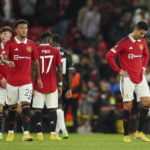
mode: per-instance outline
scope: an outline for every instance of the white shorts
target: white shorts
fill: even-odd
[[[134,98],[134,92],[135,92],[137,97],[137,101],[139,102],[141,97],[150,97],[150,94],[149,87],[146,80],[145,76],[143,76],[143,80],[138,84],[133,83],[130,79],[129,77],[125,77],[121,76],[120,79],[120,90],[123,98],[123,102],[132,101]]]
[[[5,105],[5,103],[7,99],[7,90],[0,87],[0,104]]]
[[[32,93],[32,84],[28,84],[21,86],[13,86],[9,84],[7,84],[7,88],[8,98],[6,102],[8,105],[19,104],[23,101],[25,101],[31,103]]]
[[[58,106],[58,91],[56,90],[55,92],[46,94],[38,92],[39,91],[35,91],[34,94],[32,107],[35,108],[39,108],[43,109],[44,108],[44,104],[46,104],[46,106],[48,109],[51,108],[57,108]]]

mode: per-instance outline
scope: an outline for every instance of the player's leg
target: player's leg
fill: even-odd
[[[3,117],[3,107],[6,101],[6,96],[7,98],[6,91],[7,90],[0,88],[0,139],[4,138],[3,137],[2,135],[2,131]]]
[[[36,91],[33,93],[35,93],[33,99],[32,107],[33,107],[35,111],[36,125],[37,138],[36,139],[41,141],[45,138],[43,138],[42,127],[42,109],[44,108],[45,94],[40,93]]]
[[[24,141],[32,141],[33,139],[32,135],[31,137],[29,133],[30,119],[30,106],[32,95],[32,84],[26,84],[28,85],[20,86],[19,89],[19,103],[21,104],[22,110],[23,125],[24,131],[24,135],[22,139]]]
[[[143,132],[143,128],[145,123],[145,121],[147,117],[150,105],[150,100],[149,87],[146,81],[145,77],[143,77],[143,79],[141,83],[137,85],[136,90],[137,95],[138,99],[140,98],[142,106],[140,112],[139,120],[138,129],[135,134],[135,137],[145,142],[150,142],[150,139],[149,139],[145,136]]]
[[[59,105],[57,111],[57,121],[56,128],[56,132],[58,135],[60,130],[61,130],[63,134],[63,138],[66,139],[69,137],[68,134],[65,123],[64,115],[63,106],[63,102],[65,98],[66,97],[61,96],[59,99]]]
[[[8,128],[8,134],[6,140],[7,141],[13,141],[14,137],[14,127],[16,116],[16,112],[18,100],[19,96],[18,98],[18,87],[11,86],[10,84],[7,84],[7,89],[8,99],[6,100],[6,104],[7,103],[9,107],[8,120],[9,120],[8,123],[9,123]]]
[[[130,142],[131,140],[129,136],[129,122],[130,112],[132,108],[132,100],[134,99],[133,95],[134,89],[134,84],[132,83],[128,77],[125,77],[121,76],[120,81],[120,88],[123,100],[123,118],[124,134],[124,142]]]
[[[55,132],[56,128],[56,124],[57,120],[56,110],[58,107],[58,94],[57,89],[55,92],[47,94],[46,97],[46,106],[49,111],[50,121],[50,127],[51,131],[50,136],[50,140],[60,140],[62,139],[58,137]]]
[[[0,139],[4,138],[2,136],[2,131],[3,117],[3,108],[5,105],[5,104],[7,97],[7,90],[6,89],[0,88]]]
[[[3,138],[2,133],[2,129],[3,117],[3,104],[0,103],[0,139],[2,139]],[[0,101],[1,101],[1,100],[0,99]]]

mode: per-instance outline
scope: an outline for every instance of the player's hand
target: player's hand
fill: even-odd
[[[6,88],[6,86],[7,82],[5,78],[3,78],[0,80],[2,87],[2,88]]]
[[[15,67],[15,63],[12,61],[8,61],[7,66],[10,68],[14,68]]]
[[[66,99],[68,99],[72,97],[72,90],[70,88],[65,94]]]
[[[37,83],[39,88],[43,88],[43,84],[41,80],[42,79],[38,79]]]
[[[120,75],[125,77],[129,77],[128,72],[122,69],[121,70],[119,74]]]
[[[20,105],[18,105],[16,111],[19,115],[20,114],[22,113],[22,109]]]
[[[58,96],[59,98],[62,94],[62,86],[58,86]]]

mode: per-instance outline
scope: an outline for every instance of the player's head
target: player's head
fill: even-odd
[[[134,32],[133,32],[135,36],[133,36],[137,39],[136,40],[143,38],[146,33],[148,29],[148,26],[145,22],[141,21],[139,22],[135,25]]]
[[[4,44],[9,41],[12,35],[12,28],[8,26],[5,26],[1,28],[0,31],[0,38],[2,43]]]
[[[61,45],[62,42],[61,37],[60,35],[56,34],[53,36],[53,46],[57,46],[56,47]]]
[[[26,38],[27,36],[28,30],[28,26],[29,24],[27,20],[21,19],[19,20],[17,20],[14,25],[15,30],[17,34],[17,36],[21,37],[22,38]]]
[[[40,35],[40,39],[41,43],[46,43],[51,44],[52,42],[53,34],[51,32],[45,31],[47,32],[42,32]]]

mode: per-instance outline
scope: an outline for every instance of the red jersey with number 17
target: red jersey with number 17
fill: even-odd
[[[14,39],[10,41],[6,44],[5,45],[5,51],[2,52],[2,55],[7,55],[9,60],[14,62],[15,63],[15,67],[13,68],[8,68],[8,72],[7,81],[10,85],[15,86],[22,86],[28,84],[29,84],[32,82],[31,79],[31,68],[32,58],[33,60],[38,58],[38,54],[37,52],[36,45],[31,41],[27,39],[23,42],[21,42],[15,37]]]
[[[54,93],[57,88],[56,71],[56,66],[62,64],[61,60],[60,51],[53,47],[48,44],[40,44],[37,48],[37,49],[39,56],[40,73],[42,82],[43,84],[43,88],[38,88],[37,81],[36,77],[34,83],[34,89],[41,93]]]
[[[127,71],[130,77],[131,81],[137,84],[141,82],[143,78],[143,66],[145,69],[148,63],[149,57],[149,53],[145,39],[136,40],[135,41],[129,33],[129,36],[126,37],[120,41],[107,53],[106,58],[108,62],[112,69],[118,73],[120,73],[120,69],[116,64],[114,58],[115,56],[119,54],[119,57],[120,65],[122,69]]]

